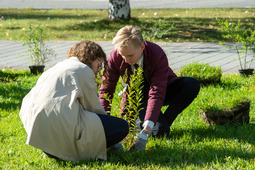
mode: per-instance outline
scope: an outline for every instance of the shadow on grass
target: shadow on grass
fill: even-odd
[[[123,153],[117,152],[108,152],[108,161],[101,160],[93,161],[82,161],[75,163],[58,160],[57,162],[64,167],[72,167],[88,165],[89,167],[93,168],[93,166],[100,167],[109,166],[110,163],[114,167],[118,167],[123,166],[131,168],[135,168],[142,169],[150,168],[152,166],[158,166],[162,168],[184,168],[188,166],[203,167],[214,162],[223,163],[227,162],[228,156],[232,159],[239,158],[249,161],[254,158],[254,154],[249,151],[245,151],[237,150],[226,148],[222,148],[211,146],[202,147],[199,149],[187,149],[184,147],[164,148],[159,146],[150,150],[142,151],[141,152],[135,151],[127,151]]]
[[[206,87],[211,86],[215,88],[220,87],[227,90],[228,89],[233,89],[240,88],[244,85],[243,84],[239,82],[229,81],[219,81],[221,82],[206,83],[201,83],[201,86]]]
[[[111,21],[107,19],[101,19],[95,22],[96,21],[85,22],[74,25],[69,25],[65,27],[58,27],[52,26],[51,29],[64,31],[65,30],[73,30],[75,26],[77,30],[84,31],[100,31],[104,30],[115,34],[120,28],[126,25],[132,25],[137,26],[141,28],[143,32],[152,37],[155,36],[155,29],[158,29],[153,27],[155,23],[156,23],[160,20],[164,20],[164,23],[169,25],[174,25],[174,29],[169,32],[171,33],[166,34],[159,38],[156,38],[156,40],[169,40],[184,39],[187,41],[207,41],[214,42],[225,41],[222,37],[222,32],[217,30],[218,24],[215,18],[208,19],[198,18],[177,18],[179,17],[171,18],[136,18],[134,17],[129,20]],[[246,24],[247,28],[255,27],[254,26]],[[234,18],[233,21],[236,22],[240,19],[238,18]],[[255,18],[251,18],[249,19],[255,22]],[[212,28],[208,28],[209,25],[212,25]],[[158,26],[163,26],[162,24]],[[231,41],[230,39],[226,41]],[[161,30],[164,31],[166,30]]]
[[[23,72],[9,71],[5,72],[0,70],[0,82],[8,82],[6,83],[11,82],[16,81],[16,80],[18,77],[28,75],[28,72]]]
[[[119,152],[110,150],[108,153],[108,160],[106,161],[101,160],[93,161],[82,161],[74,163],[58,160],[57,162],[64,167],[75,167],[81,165],[87,165],[92,168],[94,166],[98,167],[102,166],[103,167],[109,165],[109,163],[114,166],[124,166],[132,168],[140,168],[138,169],[148,168],[152,166],[159,166],[162,168],[166,167],[170,168],[184,168],[188,166],[203,167],[212,163],[224,163],[228,161],[227,159],[232,159],[240,158],[249,161],[254,158],[254,152],[251,152],[250,149],[241,149],[241,142],[246,143],[255,144],[255,134],[253,133],[255,130],[255,124],[246,124],[233,126],[228,125],[222,126],[216,126],[205,128],[199,128],[183,130],[176,130],[171,133],[171,138],[167,139],[166,138],[162,139],[163,145],[155,140],[154,146],[144,151],[131,151]],[[222,139],[226,142],[218,145],[210,144],[204,144],[205,139],[215,141]],[[236,144],[232,144],[230,140],[234,140],[238,140],[240,146],[239,149],[231,149],[231,145],[237,148]],[[188,141],[180,142],[179,139],[184,138],[185,135],[189,135],[190,139]],[[165,140],[169,140],[169,146],[165,145]],[[197,144],[197,147],[193,146]]]
[[[54,13],[49,10],[34,10],[36,9],[24,10],[17,11],[3,11],[2,15],[7,19],[33,19],[38,20],[42,22],[47,19],[57,19],[63,23],[67,25],[59,27],[54,24],[53,25],[47,24],[49,29],[52,31],[86,31],[90,32],[95,31],[101,32],[102,30],[106,32],[110,33],[114,35],[120,28],[126,25],[132,25],[136,26],[141,27],[143,32],[147,35],[146,39],[154,38],[155,29],[157,29],[152,26],[160,20],[164,20],[165,23],[169,25],[174,25],[174,29],[169,33],[159,37],[156,36],[155,41],[177,41],[177,39],[184,41],[204,41],[215,42],[224,41],[222,37],[222,32],[217,30],[218,25],[217,20],[222,18],[217,18],[189,17],[179,17],[155,18],[143,17],[141,18],[137,17],[133,17],[129,20],[112,21],[108,20],[105,16],[98,16],[95,12],[91,12],[89,15],[81,13],[80,15],[77,15],[77,11],[67,12],[62,11],[58,13],[54,12]],[[241,18],[242,24],[249,28],[254,28],[255,17],[248,18]],[[15,26],[8,26],[8,29],[13,30],[19,30],[23,27]],[[60,33],[57,38],[65,39],[66,38],[70,38],[69,36],[73,36],[72,34],[68,36],[66,37]],[[84,18],[88,19],[88,22],[83,21],[82,23],[74,21],[77,20],[84,19]],[[233,22],[237,22],[240,18],[231,18],[230,21]],[[66,22],[67,19],[72,20],[74,24],[70,24],[70,22]],[[232,40],[224,40],[226,41],[230,41]],[[248,20],[249,22],[245,21]]]
[[[171,167],[193,165],[198,166],[202,166],[206,164],[210,164],[212,162],[225,162],[227,157],[231,157],[231,159],[239,158],[244,159],[249,161],[254,158],[254,154],[249,150],[241,149],[231,149],[231,145],[236,146],[235,144],[232,144],[230,140],[237,140],[241,148],[241,143],[249,143],[255,146],[255,134],[253,133],[255,130],[255,124],[242,124],[244,125],[229,126],[231,125],[209,127],[207,128],[199,128],[173,131],[169,140],[173,139],[179,141],[177,140],[183,138],[188,135],[190,138],[191,143],[186,143],[189,141],[185,141],[184,144],[177,142],[170,142],[172,146],[168,147],[164,147],[160,146],[160,143],[157,144],[149,150],[141,152],[136,152],[128,151],[123,154],[109,153],[109,162],[118,164],[133,165],[140,166],[142,169],[144,165],[148,166],[151,164],[161,166],[169,166]],[[215,141],[223,139],[226,143],[222,146],[207,144],[203,145],[203,141],[205,141],[205,139]],[[186,145],[193,145],[193,142],[200,146],[193,148]]]
[[[23,76],[30,76],[28,72],[11,72],[13,71],[8,72],[4,72],[0,71],[0,83],[1,81],[0,88],[0,95],[2,99],[0,102],[0,108],[3,110],[15,110],[21,107],[22,100],[26,94],[30,91],[30,88],[26,88],[19,78]],[[4,116],[0,114],[0,118],[8,115],[4,115]]]
[[[20,10],[13,9],[10,9],[6,10],[2,10],[1,12],[1,16],[4,16],[5,19],[34,19],[39,20],[54,19],[83,19],[87,17],[97,17],[96,13],[93,15],[91,12],[89,15],[85,14],[77,14],[77,11],[71,12],[69,12],[71,10],[66,10],[67,12],[63,11],[58,13],[52,13],[51,10],[25,9],[18,9]]]
[[[129,20],[111,21],[107,19],[101,19],[95,22],[96,21],[85,22],[77,24],[72,25],[68,25],[64,27],[59,27],[53,26],[49,27],[53,30],[60,30],[62,31],[67,30],[72,31],[75,26],[77,30],[82,31],[100,31],[104,30],[115,34],[120,28],[126,25],[133,25],[141,28],[143,32],[147,32],[148,35],[154,36],[153,29],[153,25],[159,20],[163,20],[170,25],[174,24],[175,28],[170,34],[163,35],[159,40],[172,39],[176,39],[197,40],[197,39],[204,40],[212,39],[212,41],[217,41],[222,40],[222,33],[215,28],[209,29],[203,26],[212,23],[213,25],[217,24],[215,19],[202,20],[201,18],[152,18],[148,19],[140,18],[136,18],[134,17]]]
[[[115,20],[111,21],[107,19],[102,19],[95,21],[84,22],[72,25],[68,25],[65,27],[58,27],[54,26],[50,27],[51,29],[64,31],[65,30],[73,30],[75,26],[78,29],[76,30],[85,31],[91,31],[91,30],[95,31],[100,31],[105,30],[110,31],[115,33],[122,27],[126,25],[133,25],[138,26],[146,24],[152,25],[154,23],[152,22],[143,21],[137,18],[132,18],[129,20]]]
[[[204,138],[215,139],[227,139],[225,140],[231,139],[235,139],[239,141],[249,143],[253,145],[255,145],[255,132],[254,134],[255,129],[255,125],[254,123],[251,123],[247,124],[235,124],[233,125],[227,124],[220,126],[221,125],[209,126],[205,128],[198,128],[186,130],[175,130],[171,135],[178,139],[185,135],[190,134],[192,139],[193,138],[197,141],[203,141]]]
[[[19,109],[21,105],[22,101],[22,100],[25,96],[30,90],[30,89],[22,87],[12,86],[7,87],[9,88],[2,88],[0,89],[0,93],[2,97],[5,100],[0,101],[0,108],[3,110],[7,110],[7,111]],[[0,117],[4,117],[8,115],[2,116],[0,113]]]

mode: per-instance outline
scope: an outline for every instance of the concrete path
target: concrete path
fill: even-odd
[[[220,66],[224,73],[237,73],[239,68],[239,61],[236,60],[238,56],[236,51],[227,49],[221,45],[217,43],[206,43],[194,42],[174,43],[170,43],[160,42],[156,44],[161,46],[167,55],[170,67],[175,71],[178,71],[182,67],[189,63],[196,62],[208,63],[213,66]],[[8,68],[13,69],[27,69],[30,64],[29,56],[21,56],[26,50],[26,48],[22,46],[22,42],[16,41],[0,41],[0,69]],[[45,43],[50,47],[54,49],[57,55],[50,61],[46,63],[46,69],[51,67],[60,61],[65,59],[67,56],[67,52],[77,41],[49,41]],[[110,41],[99,41],[98,44],[101,45],[108,58],[110,53],[113,49],[113,46]]]
[[[137,8],[146,8],[144,9],[151,8],[246,8],[255,7],[255,0],[162,0],[158,1],[152,0],[129,0],[132,9]],[[27,8],[50,9],[55,8],[66,9],[71,9],[75,8],[80,9],[108,9],[109,0],[0,0],[0,8]]]

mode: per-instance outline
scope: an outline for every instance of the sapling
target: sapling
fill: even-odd
[[[137,127],[137,123],[139,123],[135,121],[138,119],[138,115],[139,111],[144,108],[141,108],[142,93],[143,83],[143,71],[140,66],[139,68],[134,70],[136,74],[132,74],[128,79],[127,72],[122,78],[122,89],[119,93],[121,96],[124,92],[126,95],[126,102],[121,104],[121,107],[125,107],[125,113],[127,113],[123,116],[120,116],[120,114],[111,112],[112,115],[119,115],[120,117],[125,119],[129,124],[129,134],[124,141],[128,148],[132,148],[130,147],[134,144],[136,133],[137,135],[138,131],[136,131]],[[108,94],[104,94],[103,97],[105,99],[109,102],[109,105],[112,109],[112,101],[114,100],[111,100]]]
[[[126,115],[124,117],[129,124],[129,135],[126,137],[127,141],[128,148],[130,148],[134,143],[136,134],[139,132],[135,130],[137,129],[137,124],[136,120],[138,119],[138,115],[141,109],[144,109],[140,107],[143,93],[142,94],[143,82],[143,70],[140,68],[142,67],[138,67],[137,71],[136,69],[134,70],[135,74],[133,74],[130,76],[129,83],[127,83],[128,81],[127,76],[124,76],[124,83],[125,81],[128,85],[127,86],[126,96],[127,100],[125,104]]]
[[[43,65],[52,58],[56,56],[56,54],[54,50],[46,45],[44,41],[46,38],[47,40],[47,36],[44,31],[44,28],[40,26],[32,27],[34,26],[29,25],[26,33],[27,35],[25,39],[24,41],[23,39],[23,46],[27,46],[28,49],[26,51],[23,55],[28,55],[30,56],[32,65],[39,66],[39,65]]]

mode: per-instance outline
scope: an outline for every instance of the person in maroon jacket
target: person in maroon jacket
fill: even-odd
[[[200,88],[200,84],[196,79],[189,77],[178,77],[169,66],[167,57],[162,48],[155,44],[144,40],[140,30],[132,26],[125,26],[118,31],[112,43],[115,45],[115,49],[111,53],[108,62],[109,68],[107,74],[108,82],[108,86],[101,85],[99,96],[101,104],[106,111],[110,111],[109,102],[103,98],[103,94],[107,93],[112,100],[119,77],[124,75],[127,69],[128,76],[133,74],[135,65],[140,64],[144,72],[144,86],[142,90],[143,96],[141,107],[142,109],[139,113],[139,118],[144,123],[139,127],[143,130],[138,134],[137,139],[133,147],[138,150],[144,150],[146,146],[148,139],[151,135],[156,136],[163,136],[169,134],[171,125],[178,115],[192,102],[199,92]],[[163,114],[161,111],[161,107],[167,105],[169,106]],[[126,100],[125,95],[123,95],[123,104]]]

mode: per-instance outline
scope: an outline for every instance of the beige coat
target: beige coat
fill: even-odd
[[[61,62],[42,74],[38,80],[36,86],[24,97],[20,112],[20,117],[23,123],[28,136],[26,143],[64,160],[73,161],[77,161],[87,159],[93,159],[97,158],[106,159],[106,142],[105,135],[102,123],[100,119],[95,113],[102,114],[106,114],[99,101],[97,94],[97,88],[95,82],[95,77],[91,68],[80,62],[76,57],[72,57]]]

